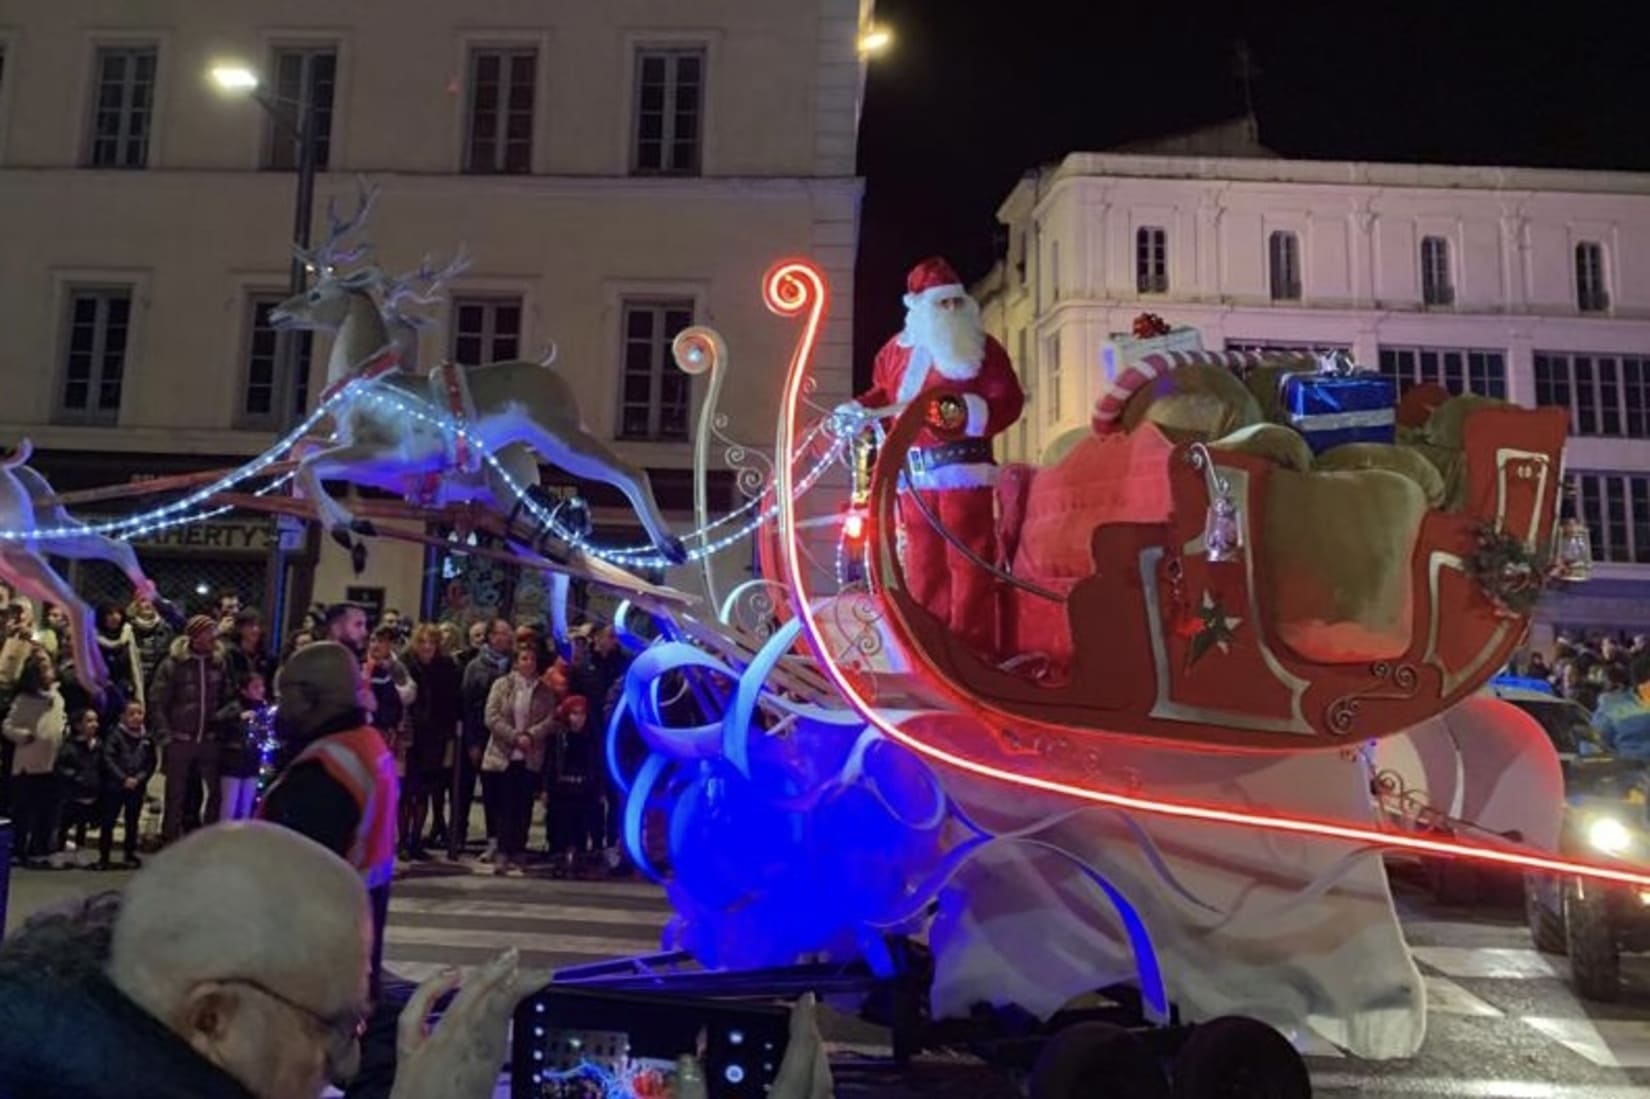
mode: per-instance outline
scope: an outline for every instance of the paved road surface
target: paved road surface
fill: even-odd
[[[1618,1005],[1583,1005],[1566,989],[1564,960],[1533,951],[1516,910],[1509,907],[1467,911],[1433,906],[1419,890],[1401,880],[1397,885],[1405,928],[1429,987],[1429,1037],[1420,1055],[1409,1062],[1373,1064],[1347,1057],[1322,1042],[1307,1050],[1317,1095],[1381,1097],[1450,1096],[1473,1099],[1650,1099],[1650,959],[1629,962],[1627,991]],[[575,882],[506,878],[433,864],[396,882],[385,954],[389,969],[417,979],[448,965],[474,965],[509,945],[520,947],[526,964],[549,968],[651,950],[670,912],[658,890],[635,882]],[[980,1099],[1015,1093],[977,1066],[948,1060],[925,1064],[911,1081],[897,1087],[861,1063],[878,1052],[877,1034],[833,1027],[828,1037],[853,1039],[837,1046],[842,1096],[887,1099],[909,1095],[965,1095]],[[34,872],[14,876],[11,922],[55,898],[118,885],[124,875]]]

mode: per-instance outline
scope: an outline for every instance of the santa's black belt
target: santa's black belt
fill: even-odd
[[[930,447],[912,450],[908,454],[908,468],[912,473],[921,474],[949,466],[968,463],[987,463],[993,460],[991,443],[984,439],[965,439]]]

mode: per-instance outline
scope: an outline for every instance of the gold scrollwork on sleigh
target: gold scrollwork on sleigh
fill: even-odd
[[[1325,710],[1325,727],[1335,735],[1345,736],[1353,734],[1355,721],[1363,703],[1373,701],[1405,701],[1413,699],[1419,688],[1419,675],[1412,665],[1378,660],[1369,667],[1375,681],[1356,691],[1336,698]]]

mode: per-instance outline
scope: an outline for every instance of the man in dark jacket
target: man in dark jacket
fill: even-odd
[[[509,672],[514,648],[515,632],[507,620],[500,618],[489,623],[485,646],[465,669],[462,684],[465,750],[456,761],[452,824],[449,831],[449,856],[456,859],[464,852],[476,778],[489,736],[485,721],[485,706],[493,684]],[[490,859],[497,849],[497,821],[493,806],[484,799],[483,807],[488,846],[484,860]]]
[[[161,746],[163,767],[166,778],[165,806],[162,831],[165,842],[173,842],[184,830],[185,802],[190,785],[204,782],[207,786],[204,824],[217,821],[221,806],[217,746],[213,737],[215,715],[233,696],[227,659],[217,639],[218,623],[206,615],[196,615],[186,622],[185,636],[175,641],[166,659],[159,666],[147,697],[148,711]]]

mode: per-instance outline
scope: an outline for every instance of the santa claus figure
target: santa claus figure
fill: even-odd
[[[994,485],[997,470],[991,440],[1012,425],[1021,414],[1024,396],[1005,348],[982,330],[979,306],[966,292],[952,266],[936,256],[919,263],[907,276],[906,325],[875,357],[872,387],[841,411],[855,417],[885,409],[898,411],[929,387],[944,385],[961,394],[940,399],[927,413],[928,420],[909,454],[902,492],[919,494],[929,513],[962,545],[983,561],[996,562]],[[914,597],[976,651],[993,656],[996,646],[995,579],[941,533],[909,496],[902,496],[899,509],[905,578]]]

